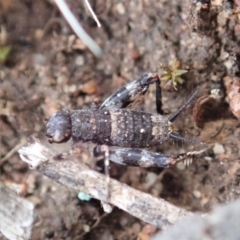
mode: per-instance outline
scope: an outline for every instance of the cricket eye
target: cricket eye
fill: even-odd
[[[52,115],[46,123],[46,135],[49,139],[50,144],[51,143],[55,142],[56,143],[60,143],[68,141],[71,137],[72,133],[71,128],[71,119],[68,112],[66,111],[58,111]]]

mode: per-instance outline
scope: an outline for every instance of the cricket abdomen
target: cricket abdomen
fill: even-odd
[[[110,143],[112,146],[131,147],[135,147],[139,148],[159,145],[160,143],[168,138],[168,120],[160,115],[155,115],[148,113],[123,109],[118,110],[110,111],[111,119],[111,132]]]
[[[91,141],[100,144],[105,144],[110,146],[131,147],[136,147],[140,148],[145,147],[155,146],[160,144],[168,138],[168,123],[167,119],[160,115],[155,115],[148,113],[123,109],[117,110],[79,110],[71,111],[72,127],[72,137],[74,142],[81,141]]]

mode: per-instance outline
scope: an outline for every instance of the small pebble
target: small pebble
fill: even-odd
[[[201,198],[201,192],[196,190],[194,191],[193,192],[193,196],[196,198]]]
[[[136,222],[136,224],[135,222],[132,226],[132,229],[134,233],[137,233],[141,231],[141,225],[140,224]]]
[[[84,93],[88,94],[92,94],[96,93],[97,89],[97,84],[95,80],[91,80],[87,82],[81,85],[80,85],[78,90]]]
[[[182,170],[182,171],[186,169],[186,165],[182,162],[178,162],[176,165],[177,169]]]
[[[210,162],[214,159],[208,156],[205,156],[204,159],[206,161]]]
[[[219,155],[217,154],[221,154],[225,152],[225,150],[222,144],[216,143],[214,147],[213,146],[213,150],[214,154]]]
[[[122,227],[128,226],[126,225],[129,224],[128,218],[126,217],[121,217],[119,222]]]
[[[140,59],[141,57],[141,55],[138,48],[134,45],[130,48],[130,58],[135,61]]]
[[[90,230],[90,226],[86,224],[84,224],[83,227],[84,232],[89,232]]]
[[[145,182],[147,188],[148,188],[152,186],[156,181],[157,179],[157,175],[154,173],[150,172],[146,175]]]
[[[91,200],[91,196],[83,192],[79,192],[78,195],[78,199],[82,201],[90,201]]]
[[[225,67],[229,70],[233,67],[234,62],[230,60],[224,62]]]
[[[240,6],[240,0],[234,0],[234,2],[239,8]]]
[[[35,54],[33,54],[32,61],[33,65],[45,65],[46,63],[46,56],[42,55],[44,54],[37,53]]]
[[[37,40],[41,40],[44,34],[44,31],[41,29],[36,29],[34,32],[34,38]]]
[[[46,238],[50,239],[54,237],[54,231],[50,230],[46,230],[44,233],[45,238]]]
[[[75,62],[76,65],[79,66],[83,66],[85,62],[84,57],[80,55],[81,56],[76,57]]]
[[[149,224],[147,224],[143,227],[142,232],[149,235],[153,235],[158,229],[156,226]]]
[[[223,11],[219,13],[217,19],[219,26],[223,27],[224,26],[225,26],[229,16],[228,16],[227,12]]]
[[[212,0],[211,3],[212,6],[222,6],[223,2],[222,4],[223,0]]]
[[[77,86],[74,84],[70,85],[68,85],[64,86],[64,92],[67,93],[75,93],[77,90]]]
[[[125,8],[123,4],[121,3],[117,3],[116,6],[117,11],[120,15],[124,15],[125,13]]]

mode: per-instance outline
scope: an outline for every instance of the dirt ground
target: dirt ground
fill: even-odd
[[[179,0],[107,1],[99,0],[90,2],[102,25],[99,29],[82,2],[67,0],[68,4],[86,30],[104,51],[102,58],[96,58],[74,34],[52,1],[0,0],[0,126],[1,141],[0,180],[17,191],[22,196],[34,203],[42,222],[33,229],[33,239],[105,239],[144,239],[157,229],[115,208],[111,214],[104,214],[99,201],[95,200],[84,202],[77,199],[77,193],[73,192],[32,170],[20,159],[17,150],[25,144],[28,136],[34,135],[60,153],[70,148],[71,144],[49,145],[45,135],[45,119],[58,109],[66,109],[89,108],[92,102],[96,100],[100,103],[125,84],[147,72],[158,72],[161,76],[163,69],[159,65],[172,66],[177,59],[182,65],[178,67],[189,71],[182,76],[184,82],[175,91],[171,81],[162,81],[163,109],[165,114],[170,114],[177,110],[195,89],[199,89],[198,100],[190,107],[175,121],[181,134],[204,142],[209,149],[204,156],[198,159],[188,167],[178,166],[166,169],[153,168],[149,169],[120,166],[112,162],[110,172],[112,177],[135,188],[166,200],[178,206],[193,212],[208,212],[214,205],[238,198],[240,194],[240,112],[239,108],[240,66],[240,22],[239,1],[234,2],[229,0],[203,1],[202,6],[191,1]],[[180,142],[174,143],[170,141],[154,151],[177,154],[199,146],[190,146]],[[145,99],[140,106],[141,110],[155,113],[154,88],[151,88]],[[209,93],[214,89],[220,90],[217,98]],[[10,49],[10,53],[2,56],[6,49]]]

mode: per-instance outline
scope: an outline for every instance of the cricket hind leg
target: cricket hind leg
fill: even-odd
[[[182,162],[186,165],[188,165],[192,162],[195,157],[201,154],[207,150],[205,149],[198,151],[193,151],[181,154],[175,155],[177,156],[172,155],[154,152],[148,151],[143,149],[133,148],[124,148],[112,146],[110,146],[109,149],[109,159],[112,161],[122,165],[134,166],[145,167],[156,167],[167,168],[171,166],[176,164],[178,162]]]
[[[120,89],[115,93],[105,100],[100,107],[100,109],[106,109],[108,110],[126,108],[133,108],[146,93],[149,88],[150,85],[155,83],[156,85],[156,104],[158,113],[162,114],[161,88],[160,83],[160,79],[157,73],[147,73],[140,77],[140,78],[129,83]]]

